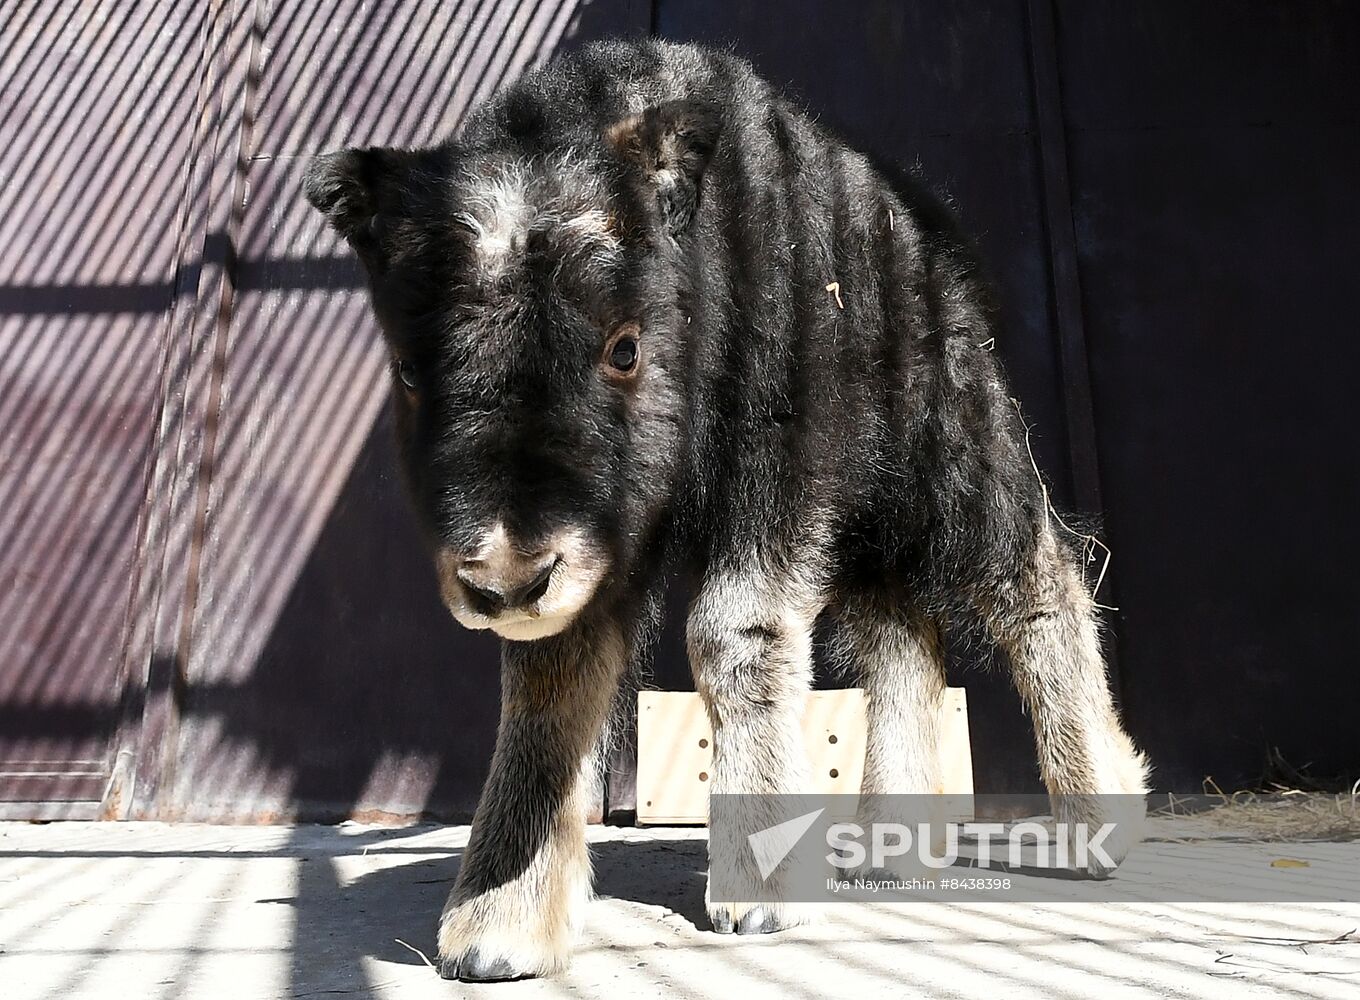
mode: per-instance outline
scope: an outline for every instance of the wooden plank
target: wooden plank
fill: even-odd
[[[713,748],[713,734],[699,695],[686,692],[642,691],[638,693],[637,823],[642,824],[699,824],[707,822]],[[811,793],[857,795],[861,785],[866,736],[864,695],[860,688],[810,692],[800,724],[812,767]],[[943,769],[938,794],[971,796],[973,788],[965,690],[960,688],[948,688],[942,709],[940,748]]]

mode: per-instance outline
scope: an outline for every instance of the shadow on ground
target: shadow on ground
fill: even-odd
[[[353,990],[356,983],[371,986],[364,960],[373,958],[405,965],[423,966],[425,959],[412,948],[435,961],[437,920],[461,865],[461,848],[387,845],[396,831],[367,831],[345,839],[347,853],[309,849],[298,843],[296,893],[256,902],[294,907],[296,934],[291,956],[291,981],[296,995]],[[596,897],[624,900],[671,911],[701,931],[709,928],[704,901],[707,858],[705,840],[610,841],[591,845]],[[357,857],[378,859],[381,866],[350,879],[341,868]]]

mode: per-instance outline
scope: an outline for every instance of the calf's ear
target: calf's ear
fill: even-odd
[[[703,176],[720,138],[721,119],[716,105],[697,100],[676,100],[660,104],[616,122],[606,130],[605,140],[616,154],[642,171],[654,187],[662,216],[669,231],[674,235],[688,228],[698,207]]]
[[[373,147],[349,149],[320,154],[311,161],[304,175],[304,191],[309,202],[326,216],[333,228],[371,265],[379,262],[382,255],[381,234],[384,214],[390,214],[395,204],[393,188],[400,165],[401,151]]]

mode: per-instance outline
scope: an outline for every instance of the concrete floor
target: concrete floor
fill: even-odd
[[[433,954],[433,926],[467,836],[467,828],[380,829],[360,826],[244,828],[143,824],[0,824],[0,998],[7,1000],[241,998],[493,996],[501,1000],[531,997],[1035,997],[1360,997],[1360,941],[1344,935],[1360,925],[1360,905],[1353,903],[1150,903],[1117,882],[1103,883],[1104,903],[838,904],[822,923],[766,937],[717,936],[703,928],[704,830],[594,828],[598,892],[571,970],[556,979],[474,987],[441,981],[412,948]],[[1360,898],[1348,883],[1360,876],[1360,843],[1292,845],[1286,856],[1310,861],[1309,867],[1271,868],[1280,846],[1239,841],[1214,848],[1226,884],[1256,877],[1287,880],[1297,896]],[[1154,834],[1125,864],[1128,871],[1166,871],[1195,857],[1195,843],[1178,830]]]

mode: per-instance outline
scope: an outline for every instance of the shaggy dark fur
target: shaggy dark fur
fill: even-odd
[[[624,657],[634,657],[663,570],[681,564],[705,582],[689,626],[695,670],[719,736],[715,789],[756,791],[789,783],[750,774],[733,760],[735,741],[750,740],[758,762],[784,723],[762,721],[807,684],[801,629],[825,606],[883,617],[904,635],[961,614],[978,615],[1008,648],[1019,649],[1032,622],[1072,612],[1074,648],[1093,627],[1064,542],[1049,530],[1045,497],[1024,445],[1024,430],[991,344],[995,322],[975,260],[948,213],[914,180],[846,148],[729,53],[643,41],[597,45],[530,75],[480,108],[456,139],[426,150],[355,150],[319,157],[306,178],[307,194],[365,261],[375,308],[392,350],[402,454],[419,514],[438,553],[447,553],[446,593],[494,627],[499,583],[472,585],[455,570],[497,523],[518,552],[539,552],[565,529],[582,531],[603,570],[566,630],[531,645],[551,650],[552,702],[570,701],[572,657],[589,657],[581,637],[616,630]],[[552,833],[523,834],[531,845],[493,863],[490,839],[520,837],[495,766],[441,940],[450,973],[484,979],[556,968],[559,945],[527,950],[496,936],[519,904],[494,895],[523,875],[554,880]],[[585,750],[553,728],[562,755],[521,749],[503,721],[498,767],[552,771],[535,786],[547,802],[566,803]],[[1066,765],[1089,787],[1111,768],[1095,735],[1045,773],[1053,789]],[[714,912],[719,929],[774,929],[790,919]],[[505,668],[531,687],[536,667],[517,650]],[[1076,668],[1103,683],[1098,654],[1085,649]],[[532,932],[556,942],[556,926]]]
[[[602,603],[635,595],[663,549],[702,561],[734,540],[827,524],[837,572],[851,583],[894,581],[939,605],[1019,571],[1042,513],[1040,489],[1022,446],[1022,429],[989,341],[994,331],[974,259],[944,211],[905,173],[877,171],[754,76],[748,65],[719,52],[644,45],[596,46],[504,92],[473,116],[457,142],[414,153],[373,150],[345,155],[365,190],[349,192],[333,161],[310,175],[309,194],[336,222],[370,266],[374,304],[397,353],[413,364],[426,405],[403,407],[402,439],[419,511],[436,538],[465,547],[502,510],[518,533],[541,534],[554,522],[587,520],[618,546],[613,584],[598,595]],[[457,222],[462,191],[485,161],[563,152],[603,177],[625,241],[625,256],[614,268],[564,267],[557,246],[531,238],[523,265],[486,287],[472,273],[469,230]],[[690,167],[699,183],[682,181],[678,210],[654,204],[645,180],[601,138],[639,104],[683,100],[729,141],[706,145]],[[629,397],[594,376],[604,330],[633,317],[641,319],[646,363],[665,382],[666,406],[633,407]]]

